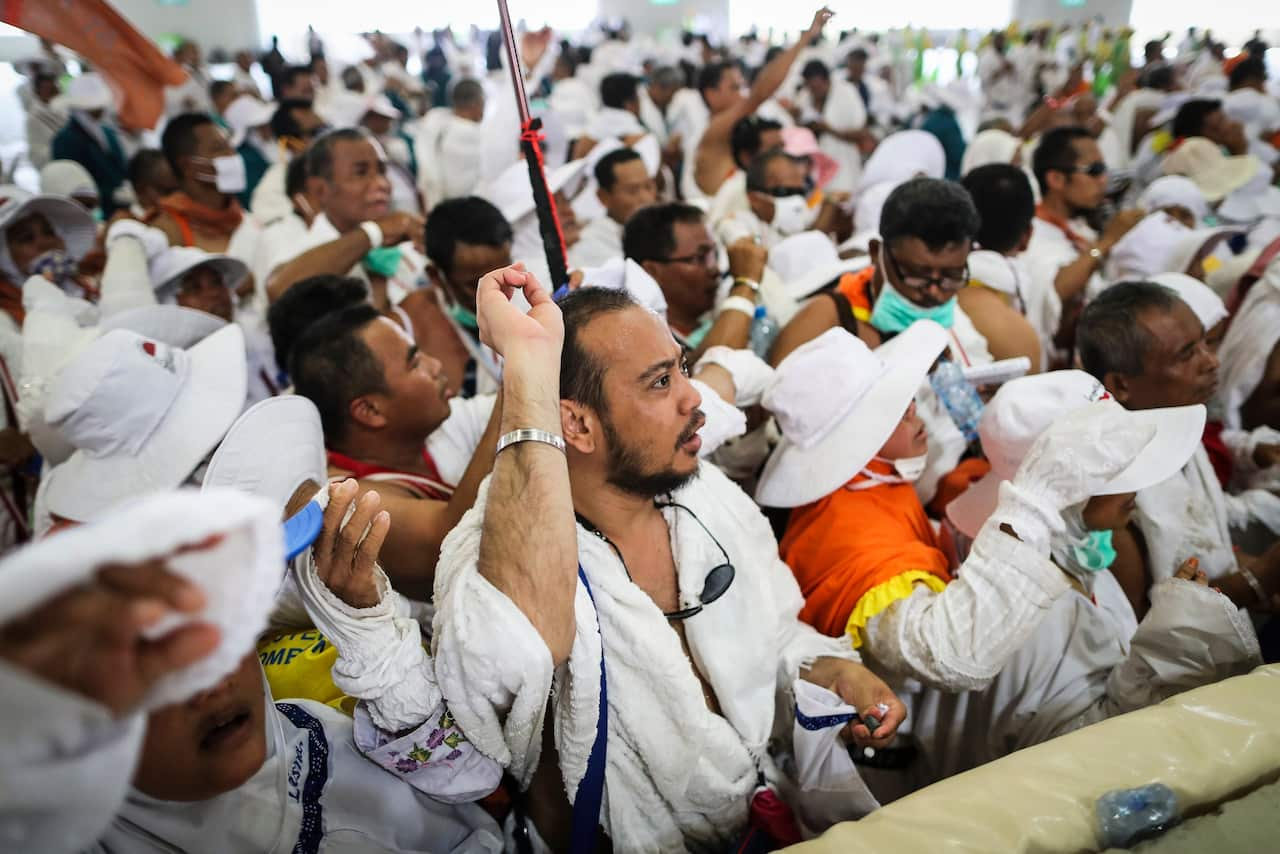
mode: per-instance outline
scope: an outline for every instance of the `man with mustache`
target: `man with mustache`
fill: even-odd
[[[761,805],[758,787],[784,778],[770,746],[774,733],[792,728],[792,691],[804,679],[877,720],[844,728],[859,744],[885,746],[904,718],[903,706],[883,682],[863,667],[848,643],[821,635],[797,619],[803,600],[791,572],[779,559],[772,529],[752,500],[715,467],[699,461],[702,398],[688,378],[686,357],[665,321],[621,291],[584,287],[555,304],[536,277],[510,266],[482,278],[477,299],[481,338],[505,358],[499,449],[491,478],[449,539],[439,562],[435,590],[438,675],[445,697],[465,699],[455,718],[479,751],[500,761],[524,789],[518,833],[540,833],[553,850],[567,849],[571,813],[575,840],[605,832],[616,850],[722,849],[743,836]],[[524,315],[508,301],[519,288],[533,307]]]
[[[1156,486],[1139,492],[1134,524],[1114,537],[1119,558],[1113,569],[1140,619],[1148,608],[1147,592],[1151,585],[1173,574],[1181,560],[1195,556],[1211,582],[1240,607],[1268,611],[1275,609],[1280,593],[1280,543],[1258,557],[1232,548],[1231,523],[1221,485],[1202,445],[1180,473]],[[1127,409],[1142,410],[1211,402],[1218,387],[1218,358],[1206,342],[1205,329],[1193,311],[1173,291],[1151,282],[1126,282],[1109,288],[1087,306],[1080,318],[1077,345],[1080,362]],[[1260,468],[1271,460],[1257,459]]]

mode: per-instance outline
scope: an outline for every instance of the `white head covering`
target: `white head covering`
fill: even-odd
[[[32,214],[41,214],[65,242],[67,255],[78,260],[89,252],[96,240],[97,226],[89,212],[77,203],[61,196],[47,195],[34,195],[14,185],[0,185],[0,272],[17,284],[26,280],[25,272],[17,270],[9,254],[7,242],[7,231],[12,224]]]
[[[81,110],[89,112],[101,109],[105,110],[113,105],[113,97],[111,91],[100,74],[91,72],[72,79],[68,85],[64,97],[65,106],[71,110]]]
[[[868,186],[859,194],[854,213],[854,234],[839,248],[843,250],[854,249],[869,253],[869,241],[878,238],[881,214],[888,197],[903,182],[889,180]]]
[[[1192,212],[1197,223],[1202,222],[1208,213],[1208,204],[1203,194],[1192,180],[1182,175],[1165,175],[1153,181],[1139,197],[1137,205],[1150,213],[1171,207],[1183,207]]]
[[[897,427],[933,363],[948,344],[948,332],[935,322],[922,319],[874,352],[850,332],[837,327],[796,349],[779,365],[773,382],[763,397],[763,404],[776,418],[783,437],[762,471],[755,497],[764,506],[795,507],[818,500],[848,482],[875,456]]]
[[[175,301],[183,277],[197,267],[208,266],[216,271],[227,288],[234,291],[243,282],[249,271],[242,261],[225,255],[210,253],[197,247],[173,246],[158,254],[149,264],[149,273],[154,286],[157,300],[162,303],[171,303]]]
[[[1151,277],[1151,281],[1164,286],[1176,292],[1181,299],[1190,307],[1207,331],[1226,318],[1228,313],[1223,300],[1209,286],[1192,277],[1178,272],[1166,272]]]
[[[1273,174],[1271,169],[1264,168],[1260,170],[1245,184],[1227,195],[1218,207],[1218,215],[1223,221],[1244,224],[1253,224],[1265,217],[1280,217],[1280,189],[1272,184]]]
[[[834,245],[825,233],[814,231],[806,231],[789,237],[776,244],[769,252],[768,266],[776,273],[786,286],[788,294],[795,300],[802,300],[845,273],[863,269],[871,263],[870,257],[865,255],[849,259],[841,259]]]
[[[668,305],[665,296],[656,280],[633,259],[624,259],[619,257],[611,259],[601,266],[584,271],[583,287],[598,287],[616,290],[624,290],[643,306],[666,319]]]
[[[48,423],[77,451],[65,462],[46,473],[49,512],[74,521],[92,521],[126,500],[179,487],[223,437],[243,407],[247,389],[247,361],[243,332],[237,324],[228,324],[188,350],[180,350],[122,329],[111,330],[87,346],[55,379],[46,397],[45,414]]]
[[[98,188],[91,175],[80,163],[70,160],[52,160],[40,169],[40,185],[42,194],[69,198],[88,197],[98,198]]]
[[[887,136],[877,147],[865,164],[857,185],[858,195],[874,185],[886,182],[898,184],[920,175],[941,179],[945,173],[945,153],[941,143],[934,135],[922,130],[905,130]]]
[[[1021,139],[1001,129],[993,128],[976,134],[966,149],[962,159],[961,170],[962,175],[966,175],[977,167],[994,163],[1011,164],[1022,143]]]
[[[1143,410],[1124,410],[1092,376],[1080,370],[1061,370],[1019,378],[1004,384],[985,407],[978,426],[983,449],[993,470],[946,506],[947,516],[960,531],[973,538],[997,506],[1000,482],[1013,479],[1023,460],[1039,436],[1063,413],[1087,406],[1106,406],[1122,412],[1135,430],[1149,430],[1153,436],[1121,472],[1096,491],[1099,496],[1141,491],[1170,477],[1184,466],[1200,444],[1206,417],[1204,405]]]
[[[1114,283],[1128,279],[1145,279],[1157,273],[1172,269],[1169,265],[1172,256],[1184,240],[1193,233],[1191,229],[1161,210],[1148,215],[1115,244],[1106,264],[1106,278]]]
[[[225,112],[224,118],[230,127],[232,147],[237,148],[242,144],[250,130],[269,124],[276,110],[275,103],[266,103],[251,95],[242,95],[230,103]]]
[[[1185,175],[1193,181],[1209,202],[1216,202],[1248,183],[1264,166],[1261,161],[1251,155],[1226,156],[1216,144],[1203,137],[1194,137],[1186,140],[1164,160],[1163,170],[1166,175]]]

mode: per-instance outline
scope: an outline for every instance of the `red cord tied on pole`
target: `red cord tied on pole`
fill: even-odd
[[[531,115],[524,86],[524,78],[506,0],[497,0],[504,40],[504,45],[516,98],[521,123],[520,146],[528,168],[536,213],[548,268],[552,280],[548,285],[559,297],[561,289],[567,289],[568,279],[565,244],[552,193],[546,178],[542,145],[541,120]]]

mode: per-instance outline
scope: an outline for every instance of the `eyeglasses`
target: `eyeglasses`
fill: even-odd
[[[672,257],[665,259],[654,259],[659,263],[695,264],[703,266],[712,266],[716,264],[717,260],[717,249],[713,246],[709,246],[689,255]]]
[[[1074,166],[1068,170],[1062,170],[1071,173],[1082,173],[1090,177],[1096,178],[1104,176],[1108,173],[1108,168],[1104,161],[1098,161],[1085,166]]]
[[[899,280],[901,285],[910,290],[926,291],[929,287],[936,286],[945,294],[954,294],[967,284],[970,278],[968,263],[960,270],[946,270],[936,277],[929,277],[905,274],[886,242],[883,246],[883,253]]]
[[[723,562],[712,568],[705,577],[703,589],[697,604],[670,612],[664,612],[664,617],[669,620],[682,621],[699,614],[705,607],[722,597],[729,589],[736,575],[736,571],[724,547],[690,508],[674,501],[661,502],[655,501],[655,506],[659,508],[672,508],[688,513],[713,542],[723,558]],[[629,580],[634,583],[622,554],[615,543],[586,518],[575,513],[577,519],[585,528],[610,546],[621,562]]]

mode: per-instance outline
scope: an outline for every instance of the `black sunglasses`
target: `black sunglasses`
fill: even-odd
[[[1064,170],[1073,173],[1081,173],[1094,178],[1101,177],[1107,174],[1108,168],[1105,162],[1101,161],[1097,161],[1086,166],[1074,166],[1069,170]]]
[[[673,501],[661,502],[655,501],[655,506],[659,508],[669,507],[687,512],[710,538],[722,555],[723,562],[710,570],[705,577],[703,590],[696,605],[670,612],[664,612],[664,617],[669,620],[685,620],[698,614],[708,605],[720,598],[728,591],[736,575],[736,571],[724,547],[692,510],[686,506]],[[577,519],[586,529],[609,545],[618,557],[630,581],[634,582],[622,554],[614,542],[588,520],[579,514],[575,513]]]

